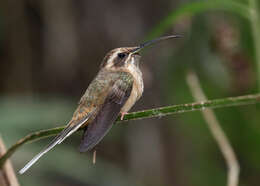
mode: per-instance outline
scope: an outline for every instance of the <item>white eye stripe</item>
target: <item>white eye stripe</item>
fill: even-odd
[[[129,60],[133,60],[131,59],[131,55],[130,53],[127,57],[127,59],[125,61],[126,64]],[[131,62],[130,61],[130,63],[131,63]]]
[[[108,67],[112,67],[113,65],[113,63],[112,63],[117,56],[117,54],[120,52],[117,52],[113,53],[111,57],[108,59],[106,67],[107,66]]]
[[[134,64],[135,63],[134,58],[133,56],[131,59],[131,64]]]
[[[131,50],[130,49],[128,50],[125,48],[118,48],[113,50],[112,50],[110,55],[105,63],[104,67],[108,68],[112,68],[112,67],[116,66],[118,67],[123,66],[128,64],[131,65],[135,64],[135,60],[132,58],[134,58],[131,52],[127,52]],[[125,55],[123,58],[120,58],[120,53],[126,54]],[[120,65],[119,63],[120,61]]]

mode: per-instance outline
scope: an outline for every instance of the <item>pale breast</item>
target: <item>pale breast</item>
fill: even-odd
[[[131,93],[128,99],[123,107],[122,106],[121,112],[126,112],[130,110],[135,103],[141,96],[143,92],[143,87],[144,89],[143,83],[142,72],[136,66],[131,64],[132,65],[129,65],[126,71],[132,74],[134,78],[134,81]]]

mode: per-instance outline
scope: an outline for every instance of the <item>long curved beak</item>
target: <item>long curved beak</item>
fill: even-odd
[[[179,35],[171,35],[169,36],[165,36],[161,37],[145,42],[141,44],[137,47],[134,49],[133,49],[132,53],[136,53],[138,52],[145,47],[146,47],[155,43],[157,43],[161,41],[170,39],[175,38],[180,38],[183,36]]]

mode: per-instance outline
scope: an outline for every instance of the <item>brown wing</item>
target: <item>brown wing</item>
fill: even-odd
[[[130,75],[127,79],[123,80],[121,79],[116,81],[109,93],[97,115],[93,122],[88,125],[84,133],[83,138],[80,145],[80,152],[84,152],[89,150],[93,148],[94,146],[98,144],[111,128],[119,113],[121,109],[129,97],[131,93],[132,87],[132,78]]]
[[[75,112],[72,119],[63,131],[55,137],[47,147],[46,147],[29,162],[25,166],[25,167],[18,172],[22,174],[30,168],[37,160],[54,147],[62,142],[80,127],[89,122],[93,125],[87,130],[89,135],[85,135],[87,141],[89,141],[86,145],[90,145],[97,144],[103,137],[108,129],[111,128],[112,124],[116,118],[117,115],[120,110],[122,103],[123,105],[128,96],[128,89],[130,90],[128,85],[132,83],[131,75],[127,73],[122,72],[108,73],[104,71],[100,71],[96,78],[92,82],[89,86],[81,100],[79,106]],[[107,118],[109,122],[108,122],[101,118]],[[92,118],[96,118],[94,122],[90,122],[94,119]],[[106,113],[108,109],[111,113]],[[110,88],[111,90],[108,94],[107,93]],[[114,86],[110,87],[111,84],[112,86],[115,81]],[[84,142],[82,147],[86,147],[85,146]],[[101,105],[101,109],[100,111],[99,105]],[[99,114],[97,118],[97,114]]]

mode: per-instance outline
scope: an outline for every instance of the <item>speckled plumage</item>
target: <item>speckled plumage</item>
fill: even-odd
[[[107,97],[108,94],[112,88],[116,81],[120,81],[120,85],[118,88],[125,90],[129,87],[131,87],[133,83],[134,80],[132,75],[131,74],[127,72],[123,72],[111,71],[105,69],[101,69],[96,77],[91,83],[84,94],[79,102],[79,105],[75,112],[74,111],[73,117],[69,124],[69,125],[73,125],[77,123],[77,121],[81,119],[88,113],[96,109],[94,114],[93,115],[84,125],[85,126],[89,124],[95,117]]]
[[[112,126],[118,115],[121,111],[121,120],[124,115],[135,103],[141,96],[143,92],[143,81],[142,74],[139,68],[140,55],[138,53],[141,49],[154,43],[172,38],[182,37],[178,35],[172,35],[158,38],[144,43],[136,47],[127,47],[114,49],[108,52],[100,66],[100,71],[91,83],[82,97],[78,107],[74,113],[72,118],[63,131],[54,138],[48,146],[37,155],[18,172],[22,174],[30,168],[39,158],[50,150],[55,146],[63,141],[80,127],[85,127],[85,131],[80,146],[80,151],[84,152],[91,149],[100,142]]]
[[[20,170],[20,175],[28,169],[42,156],[58,144],[62,143],[65,139],[81,127],[85,127],[85,131],[80,146],[80,151],[83,152],[89,150],[99,143],[109,130],[120,112],[123,114],[128,111],[141,96],[143,91],[143,85],[142,74],[138,67],[140,58],[139,53],[130,53],[138,47],[129,47],[127,48],[118,48],[111,51],[106,55],[100,67],[100,70],[97,75],[91,83],[82,97],[79,102],[78,108],[75,111],[72,118],[63,131],[55,137],[51,143]]]

